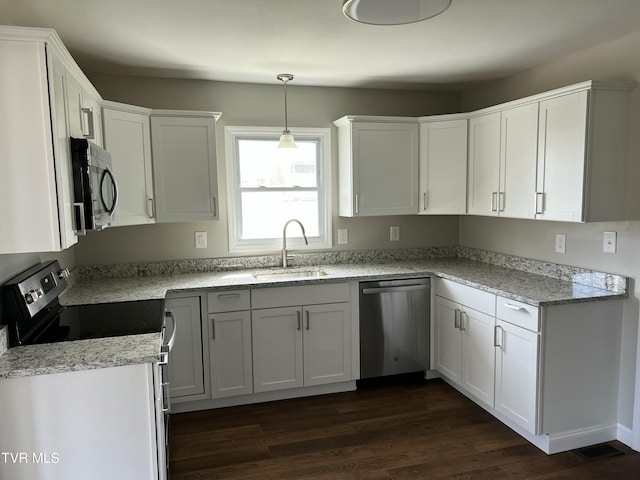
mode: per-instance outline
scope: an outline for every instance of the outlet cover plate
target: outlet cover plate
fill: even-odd
[[[617,249],[617,232],[604,232],[603,239],[603,252],[608,253],[616,253]]]
[[[339,228],[337,238],[338,244],[345,245],[343,244],[348,244],[348,229],[344,228]]]
[[[398,226],[390,226],[390,241],[399,241],[400,239],[400,227]]]
[[[566,253],[566,234],[556,234],[555,239],[555,252],[558,253],[562,253],[562,254]]]
[[[195,232],[195,248],[200,249],[208,248],[207,247],[207,232]]]

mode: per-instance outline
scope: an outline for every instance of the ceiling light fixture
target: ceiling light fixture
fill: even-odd
[[[343,0],[343,13],[349,18],[357,22],[374,25],[401,25],[413,23],[425,20],[440,14],[449,8],[452,0]]]
[[[279,80],[283,82],[284,90],[284,111],[285,127],[280,138],[279,144],[277,148],[281,149],[284,148],[297,148],[294,138],[288,128],[287,107],[287,92],[286,88],[289,81],[293,80],[294,76],[291,74],[280,74],[275,77]]]

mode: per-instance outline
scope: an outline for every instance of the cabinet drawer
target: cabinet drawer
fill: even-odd
[[[496,300],[496,295],[449,280],[437,278],[435,284],[435,294],[492,316],[495,316]]]
[[[537,307],[499,296],[497,298],[497,318],[529,330],[535,332],[539,332],[539,311]]]
[[[350,289],[348,283],[336,283],[334,284],[319,284],[295,286],[252,289],[251,294],[252,305],[253,309],[320,304],[325,303],[338,303],[350,301]]]
[[[208,312],[212,313],[229,312],[233,311],[250,310],[250,291],[246,289],[244,290],[230,290],[211,292],[207,294],[208,308]]]

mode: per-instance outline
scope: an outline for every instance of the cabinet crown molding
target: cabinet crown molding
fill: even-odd
[[[151,116],[160,117],[164,116],[171,117],[204,117],[213,117],[217,123],[222,114],[221,112],[198,111],[186,110],[157,110],[153,109],[151,112]]]
[[[366,116],[348,115],[338,119],[333,122],[335,126],[339,127],[352,123],[356,122],[379,123],[417,123],[418,119],[417,117],[409,117],[387,116]]]

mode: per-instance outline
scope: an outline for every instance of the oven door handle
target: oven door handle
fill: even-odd
[[[167,343],[161,346],[161,353],[168,353],[172,350],[175,340],[177,328],[175,317],[171,310],[167,309],[164,314],[165,320],[170,317],[172,325],[172,332],[170,337]],[[165,332],[166,330],[166,323],[165,325]]]

